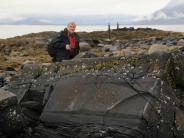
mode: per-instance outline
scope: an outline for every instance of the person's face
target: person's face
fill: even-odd
[[[76,26],[73,24],[69,24],[68,23],[67,28],[70,33],[74,33]]]

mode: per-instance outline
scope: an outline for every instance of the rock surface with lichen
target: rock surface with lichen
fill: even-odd
[[[138,138],[140,132],[145,137],[165,137],[172,138],[176,131],[178,135],[182,135],[182,122],[177,122],[175,125],[175,113],[178,113],[177,120],[181,117],[181,114],[183,105],[181,97],[183,94],[183,88],[184,84],[179,80],[183,80],[184,68],[183,69],[184,54],[182,50],[178,50],[170,53],[164,52],[156,52],[151,54],[139,55],[135,55],[127,57],[109,57],[78,59],[70,61],[64,61],[59,64],[53,64],[45,65],[33,64],[25,65],[20,73],[16,75],[5,89],[17,95],[18,103],[21,109],[27,129],[32,129],[35,131],[28,133],[34,137],[64,136],[91,137],[97,135],[103,137],[133,136]],[[129,116],[133,115],[139,118],[143,118],[153,125],[149,127],[142,122],[131,125],[131,120],[134,118],[129,118],[130,121],[125,121],[127,115]],[[104,116],[106,113],[103,124],[95,122],[100,117]],[[136,129],[129,131],[125,131],[126,124],[129,124],[130,128],[136,127]],[[70,114],[78,119],[76,120],[69,116],[67,120],[64,115]],[[86,120],[85,114],[90,114],[91,118],[90,117]],[[66,131],[71,129],[71,126],[73,129],[70,134]],[[79,117],[80,121],[81,127],[77,125]],[[28,135],[26,129],[22,135]],[[59,115],[52,116],[56,111]],[[111,122],[111,117],[113,116],[114,123]],[[92,134],[85,134],[90,130]],[[120,121],[123,126],[118,126]],[[38,123],[41,118],[42,124]],[[93,125],[88,126],[89,123]],[[50,129],[54,127],[56,129]],[[80,131],[74,131],[79,129]],[[151,133],[145,133],[149,131]],[[125,102],[128,98],[129,100]]]

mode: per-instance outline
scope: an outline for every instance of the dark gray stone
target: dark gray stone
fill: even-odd
[[[17,104],[17,100],[16,95],[10,92],[0,88],[0,110],[4,109],[5,108],[10,106],[15,105]]]
[[[176,94],[173,88],[164,77],[166,73],[169,77],[173,72],[176,75],[174,68],[167,68],[170,67],[176,67],[177,63],[173,62],[178,59],[173,57],[179,53],[173,54],[156,52],[150,55],[133,56],[125,57],[97,58],[76,59],[69,61],[64,61],[61,63],[38,68],[39,75],[31,74],[30,76],[28,72],[33,72],[32,68],[24,69],[21,74],[12,80],[7,90],[11,91],[17,95],[24,116],[28,121],[24,121],[28,126],[35,127],[33,124],[38,124],[41,113],[41,122],[44,124],[39,124],[35,129],[36,135],[51,137],[104,137],[132,137],[141,138],[145,137],[154,138],[156,137],[161,138],[174,138],[175,118],[175,106],[179,107],[180,101],[177,100]],[[173,79],[172,81],[176,83],[177,81]],[[36,73],[37,72],[37,68],[35,64]],[[20,85],[16,85],[18,81]]]
[[[5,82],[4,78],[0,76],[0,88],[4,86]]]

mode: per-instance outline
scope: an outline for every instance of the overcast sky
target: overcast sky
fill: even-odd
[[[139,16],[143,16],[148,15],[164,7],[170,0],[0,0],[0,19],[17,18],[17,19],[27,15],[36,15],[51,16],[64,15],[68,16],[83,15],[122,15]]]

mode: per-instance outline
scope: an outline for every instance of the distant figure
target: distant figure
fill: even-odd
[[[70,22],[67,24],[67,28],[64,29],[64,31],[61,31],[58,36],[51,41],[48,45],[48,52],[51,57],[53,62],[61,62],[62,60],[66,60],[74,58],[79,52],[80,49],[79,44],[79,36],[74,32],[76,27],[76,24],[74,22]]]

